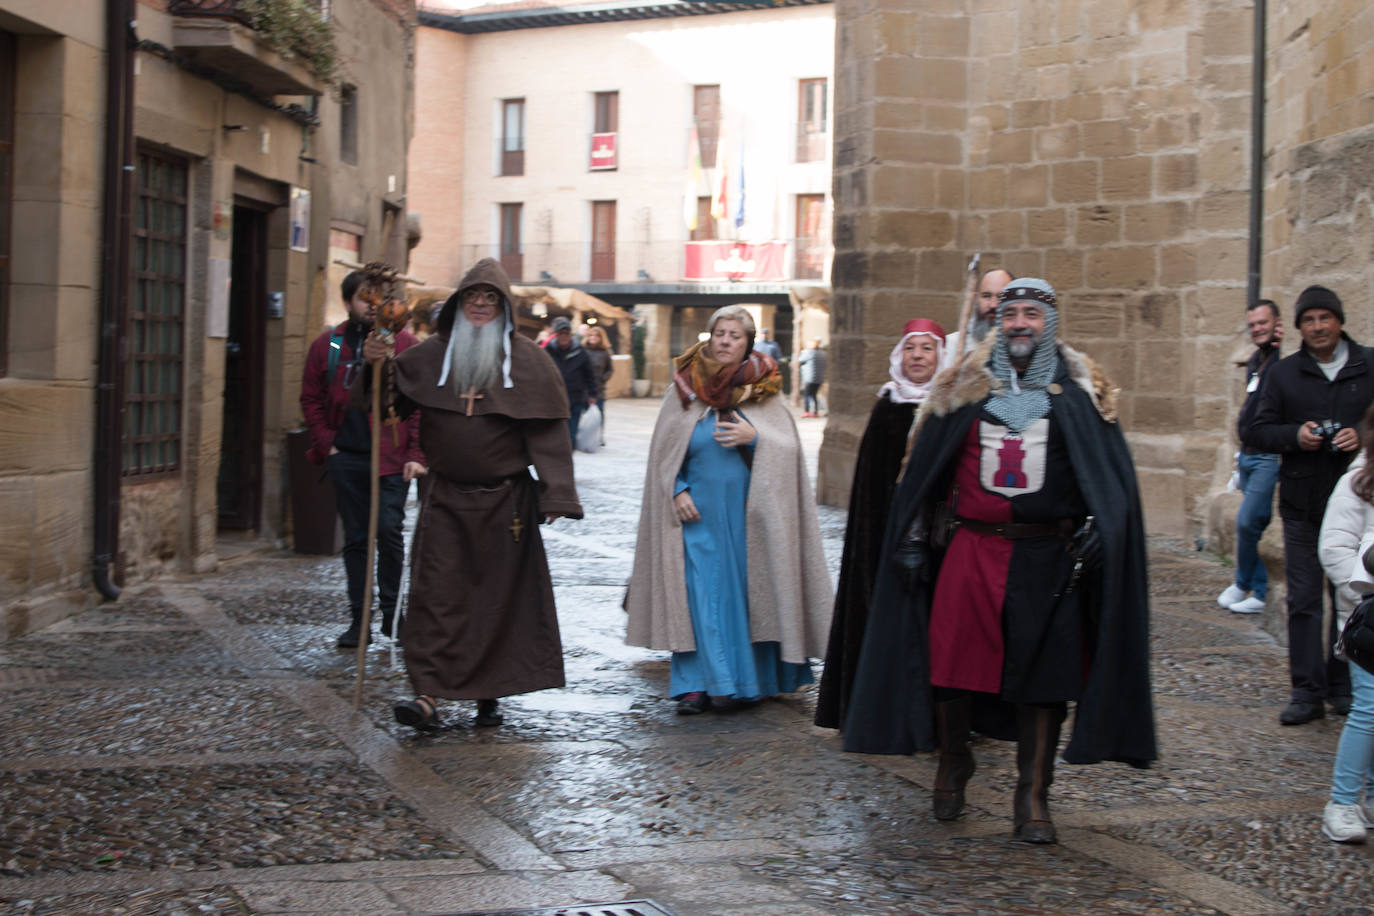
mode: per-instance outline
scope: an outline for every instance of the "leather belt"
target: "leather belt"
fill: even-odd
[[[1073,519],[1062,519],[1053,523],[1041,523],[987,522],[956,516],[955,523],[960,528],[965,528],[974,533],[994,536],[1012,540],[1042,537],[1066,537],[1072,534],[1074,527]]]

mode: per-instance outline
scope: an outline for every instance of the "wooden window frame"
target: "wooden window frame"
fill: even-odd
[[[524,160],[526,133],[525,106],[525,98],[513,98],[501,100],[500,125],[501,123],[499,156],[500,160],[500,176],[524,176]],[[511,110],[517,111],[517,132],[513,134],[508,131]]]
[[[618,91],[594,92],[594,133],[618,133]]]
[[[616,222],[618,218],[617,202],[613,200],[592,201],[592,222],[589,278],[591,282],[615,282],[616,274]],[[597,233],[597,219],[595,215],[599,212],[610,212],[609,231],[609,246],[603,245],[605,239]]]
[[[823,77],[798,80],[798,111],[796,145],[796,162],[822,161],[825,157],[825,139],[828,135],[828,78]],[[819,97],[819,111],[808,112],[808,103]]]
[[[717,239],[716,224],[716,219],[710,215],[712,199],[711,195],[698,195],[696,205],[697,227],[690,231],[690,241],[712,241]]]
[[[340,160],[346,164],[357,165],[359,160],[359,150],[358,146],[359,136],[358,126],[359,122],[359,99],[357,87],[350,85],[340,86],[339,109],[340,123],[339,127],[340,146],[339,150]]]
[[[702,84],[693,87],[693,116],[698,134],[698,141],[702,168],[708,169],[716,167],[721,122],[720,99],[720,86],[716,84]],[[713,95],[714,116],[710,112],[702,113],[702,100]]]
[[[500,203],[499,208],[499,235],[498,242],[499,262],[512,282],[519,282],[523,275],[523,246],[522,233],[523,203]]]
[[[811,204],[820,204],[820,218],[824,218],[824,194],[797,194],[795,202],[795,245],[793,269],[793,279],[822,279],[824,275],[824,235],[818,223],[815,235],[804,234],[807,213]]]
[[[121,473],[125,482],[143,482],[179,476],[184,432],[186,295],[190,174],[189,161],[147,146],[137,150],[132,277],[128,330]],[[135,454],[141,447],[155,447],[169,444],[170,452],[162,452],[155,461]],[[153,185],[155,168],[176,173],[168,186]]]

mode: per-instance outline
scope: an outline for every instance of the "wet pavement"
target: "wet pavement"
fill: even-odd
[[[370,648],[361,710],[353,711],[354,654],[332,648],[345,619],[340,560],[269,554],[241,558],[212,574],[130,588],[122,599],[0,646],[0,913],[464,913],[649,899],[676,916],[720,914],[1374,913],[1374,847],[1337,846],[1318,833],[1341,718],[1285,729],[1275,719],[1287,696],[1285,653],[1249,619],[1225,613],[1212,602],[1230,575],[1215,559],[1159,540],[1152,550],[1154,674],[1162,759],[1153,769],[1060,766],[1051,799],[1062,844],[1036,848],[1010,840],[1013,746],[979,739],[968,815],[951,825],[929,817],[934,757],[868,757],[841,753],[835,733],[810,725],[814,696],[809,690],[734,713],[678,718],[666,698],[667,655],[623,646],[622,592],[630,568],[645,454],[657,401],[614,401],[609,409],[608,449],[576,460],[586,519],[545,528],[567,655],[568,688],[509,699],[501,728],[474,728],[469,703],[444,703],[445,728],[422,737],[392,721],[389,704],[408,693],[401,662],[383,641]],[[832,570],[837,567],[844,515],[822,507],[821,520]],[[821,421],[799,421],[814,463]]]

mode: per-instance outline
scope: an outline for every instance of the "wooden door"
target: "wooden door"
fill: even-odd
[[[615,251],[616,243],[616,201],[593,201],[592,228],[591,281],[614,282],[616,275]]]
[[[229,335],[226,342],[220,463],[217,485],[218,515],[220,528],[254,530],[260,527],[263,467],[266,312],[267,212],[252,206],[235,205],[233,209],[233,232],[229,313]]]

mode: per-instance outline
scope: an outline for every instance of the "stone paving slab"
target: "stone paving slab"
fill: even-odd
[[[348,625],[350,618],[346,596],[342,596],[338,584],[327,587],[302,588],[298,587],[280,588],[265,593],[258,588],[252,591],[209,596],[212,602],[236,622],[242,624],[264,624],[274,626],[296,624],[330,625],[338,632]]]
[[[193,627],[193,623],[171,602],[160,597],[157,589],[153,588],[146,594],[133,597],[116,605],[103,605],[82,611],[47,628],[45,632],[54,634],[84,631],[106,632],[110,631],[156,629],[179,629]]]
[[[214,676],[244,677],[244,668],[212,639],[198,631],[163,630],[135,633],[118,631],[53,633],[45,631],[0,644],[0,668],[46,668],[56,670],[61,678],[136,679],[160,679]]]
[[[252,912],[241,897],[229,887],[216,887],[203,890],[172,890],[150,889],[118,894],[92,894],[50,895],[38,897],[0,897],[0,911],[15,916],[121,916],[125,914],[243,914]]]
[[[26,877],[60,873],[261,867],[343,861],[464,857],[471,853],[433,830],[388,786],[357,765],[277,765],[170,767],[161,770],[99,769],[10,773],[0,787],[0,875]]]
[[[157,755],[212,752],[239,753],[338,749],[343,747],[317,723],[303,717],[271,687],[208,681],[191,686],[140,684],[133,685],[14,689],[0,693],[0,757],[79,755]]]
[[[1315,837],[1313,814],[1307,813],[1278,816],[1251,816],[1164,822],[1127,829],[1108,830],[1110,834],[1129,842],[1150,845],[1197,869],[1300,905],[1300,911],[1330,912],[1343,911],[1352,914],[1374,910],[1374,846],[1337,845]]]
[[[803,888],[800,898],[827,911],[857,914],[962,914],[989,913],[1047,914],[1065,913],[1212,914],[1218,911],[1161,888],[1143,884],[1137,877],[1063,847],[1035,848],[999,836],[969,839],[881,844],[845,853],[771,858],[751,863],[754,874]]]

